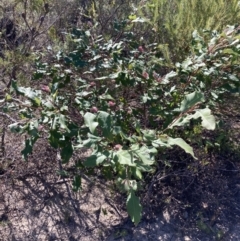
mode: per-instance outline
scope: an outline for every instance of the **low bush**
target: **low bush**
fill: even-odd
[[[96,168],[102,172],[105,177],[116,180],[119,188],[127,193],[127,210],[132,220],[136,224],[140,221],[142,207],[137,193],[144,181],[143,173],[155,171],[159,156],[167,149],[178,146],[196,159],[192,148],[189,144],[194,136],[185,140],[181,138],[184,129],[191,122],[210,130],[216,129],[216,121],[209,108],[221,97],[221,93],[228,91],[238,91],[239,87],[238,75],[239,71],[239,37],[238,28],[230,27],[221,34],[214,32],[206,33],[211,40],[207,42],[195,31],[193,35],[193,46],[194,52],[184,62],[178,63],[167,75],[160,75],[165,66],[164,59],[159,58],[157,44],[141,45],[141,40],[134,36],[131,31],[124,31],[120,41],[106,40],[101,36],[95,37],[91,30],[74,29],[69,38],[72,50],[69,52],[59,51],[50,63],[42,62],[40,57],[35,60],[36,71],[31,80],[31,87],[20,86],[19,82],[13,81],[11,90],[2,102],[3,108],[6,113],[17,112],[20,119],[10,126],[12,131],[28,135],[22,155],[26,159],[31,152],[34,144],[40,138],[46,138],[51,145],[59,151],[63,163],[67,163],[78,148],[89,148],[92,152],[86,159],[77,161],[75,168],[75,176],[72,184],[75,191],[81,189],[81,174],[87,170]],[[130,24],[139,24],[138,19],[134,19]]]

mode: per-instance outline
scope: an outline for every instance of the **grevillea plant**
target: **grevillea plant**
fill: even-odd
[[[159,58],[157,44],[143,45],[139,39],[135,39],[131,32],[124,32],[118,41],[106,41],[100,36],[95,38],[90,31],[74,30],[71,36],[71,51],[65,51],[59,52],[51,63],[44,63],[36,58],[36,71],[32,80],[32,87],[19,86],[17,82],[13,81],[11,92],[5,98],[5,110],[9,112],[17,110],[21,121],[10,125],[11,130],[28,136],[25,142],[25,148],[21,151],[25,160],[31,152],[34,144],[38,138],[47,138],[50,145],[59,151],[63,163],[67,163],[78,148],[89,148],[92,154],[77,163],[75,173],[79,173],[87,168],[97,168],[107,177],[116,180],[119,188],[127,193],[126,206],[132,221],[136,224],[140,222],[142,207],[137,193],[140,183],[144,181],[143,172],[153,172],[160,153],[166,149],[178,146],[195,158],[192,147],[179,136],[171,136],[171,129],[176,128],[184,128],[191,119],[199,119],[202,127],[211,130],[215,129],[215,120],[208,106],[210,99],[205,100],[206,95],[211,99],[217,98],[217,92],[226,87],[236,88],[239,83],[237,74],[239,66],[239,36],[236,29],[231,28],[221,35],[215,34],[209,44],[205,43],[203,38],[194,33],[193,48],[195,52],[185,61],[176,65],[175,69],[164,75],[164,60]],[[72,184],[75,191],[81,188],[81,174],[76,174],[73,180]],[[17,97],[12,98],[15,92]]]

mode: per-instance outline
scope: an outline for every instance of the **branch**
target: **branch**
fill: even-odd
[[[0,112],[0,116],[3,116],[7,118],[13,122],[15,123],[18,121],[14,119],[9,115],[5,113],[1,112]]]

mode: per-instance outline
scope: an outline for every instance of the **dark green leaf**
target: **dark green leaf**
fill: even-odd
[[[127,211],[131,218],[132,222],[136,225],[140,222],[141,218],[142,207],[140,203],[139,198],[136,196],[134,191],[132,190],[131,189],[127,198]]]
[[[89,156],[83,164],[85,165],[83,166],[90,167],[94,167],[100,164],[107,158],[104,154],[100,153],[96,154],[98,155],[93,155]]]
[[[195,91],[195,92],[192,93],[185,96],[184,100],[181,103],[181,104],[180,108],[175,111],[177,111],[184,112],[195,106],[197,104],[204,101],[204,95],[200,92]]]
[[[59,141],[62,137],[62,135],[55,130],[51,130],[53,131],[50,131],[50,135],[48,140],[49,140],[50,145],[55,148],[58,148],[60,141]]]
[[[36,142],[38,138],[36,137],[37,138],[32,138],[25,140],[25,146],[23,150],[21,152],[22,155],[25,160],[27,160],[30,153],[31,155],[32,153],[32,151],[34,143]]]
[[[77,175],[76,176],[75,175],[72,183],[73,187],[73,191],[76,192],[80,189],[81,189],[81,176]]]
[[[68,142],[64,142],[64,146],[65,145],[62,149],[60,155],[61,153],[61,156],[63,163],[67,163],[70,159],[72,157],[73,151],[72,143],[70,141]]]
[[[98,120],[99,124],[103,131],[103,136],[107,138],[109,138],[111,133],[111,126],[112,128],[111,118],[110,114],[109,114],[106,112],[100,111],[98,115]]]
[[[90,133],[87,134],[88,138],[88,139],[83,141],[83,146],[87,147],[91,147],[92,145],[101,141],[102,139],[101,137],[95,136]]]

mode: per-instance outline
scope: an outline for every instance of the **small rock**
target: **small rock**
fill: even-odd
[[[169,223],[170,223],[170,215],[167,209],[163,211],[163,216],[166,222]]]

